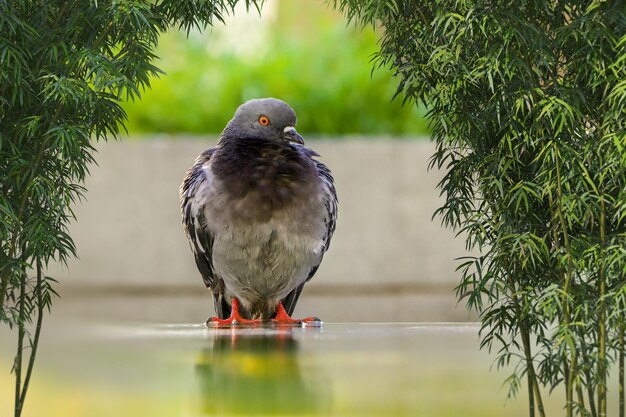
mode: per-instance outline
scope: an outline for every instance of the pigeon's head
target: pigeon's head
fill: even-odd
[[[233,138],[248,139],[257,138],[288,142],[304,143],[303,139],[298,133],[295,128],[296,122],[296,115],[293,109],[285,102],[274,98],[252,99],[239,106],[233,117],[227,125],[222,134],[222,138]]]

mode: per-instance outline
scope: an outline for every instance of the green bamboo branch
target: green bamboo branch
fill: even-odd
[[[13,231],[8,253],[8,259],[11,260],[15,257],[18,244],[18,238],[20,234],[23,221],[24,214],[27,206],[29,194],[28,185],[23,191],[22,189],[20,202],[16,217],[16,229]],[[38,170],[41,165],[41,161],[45,153],[48,148],[49,136],[43,139],[31,166],[29,177],[26,184],[31,184],[33,180],[38,174]],[[6,295],[11,273],[11,268],[6,268],[1,277],[0,302],[0,310],[4,309],[4,304],[6,300]],[[61,114],[62,107],[58,106],[51,120],[50,126],[57,122]]]

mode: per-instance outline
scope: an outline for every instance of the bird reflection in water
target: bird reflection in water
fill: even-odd
[[[203,349],[196,364],[196,372],[200,388],[199,411],[204,415],[216,416],[237,415],[321,415],[329,409],[328,383],[324,382],[314,362],[307,362],[309,366],[302,366],[298,341],[292,336],[292,329],[275,329],[271,331],[244,332],[244,329],[234,329],[227,332],[215,332],[211,335],[213,344],[212,348]]]

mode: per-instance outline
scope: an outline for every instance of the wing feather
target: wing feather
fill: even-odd
[[[198,268],[202,276],[205,285],[213,289],[217,285],[212,262],[212,253],[214,237],[206,226],[207,224],[204,207],[204,201],[198,198],[198,193],[205,189],[210,185],[211,177],[205,168],[214,152],[216,148],[211,148],[201,153],[187,173],[180,188],[180,194],[181,210],[183,227],[188,238]]]
[[[221,278],[215,276],[212,259],[214,237],[207,225],[206,212],[204,206],[206,202],[199,194],[209,189],[212,178],[209,168],[211,158],[217,148],[211,148],[201,153],[187,173],[180,188],[180,196],[182,220],[183,226],[193,252],[196,264],[206,286],[210,288],[213,294],[214,308],[218,317],[224,319],[231,315],[231,308],[224,296],[224,287]]]
[[[334,179],[330,170],[325,164],[315,158],[321,156],[311,149],[301,145],[294,145],[297,149],[314,163],[317,169],[319,178],[322,185],[321,190],[324,203],[326,209],[324,219],[326,228],[323,240],[323,246],[321,249],[321,254],[317,263],[312,265],[305,283],[309,281],[315,274],[322,260],[324,254],[328,249],[336,227],[338,201],[336,191],[334,184]],[[287,295],[282,301],[284,307],[289,315],[293,314],[298,299],[304,287],[304,282]]]

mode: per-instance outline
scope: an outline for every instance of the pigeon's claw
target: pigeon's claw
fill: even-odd
[[[322,325],[322,321],[316,317],[307,317],[303,319],[295,319],[290,316],[286,311],[283,305],[280,301],[276,309],[276,316],[270,321],[274,324],[281,325],[309,326],[318,327]]]
[[[221,319],[215,316],[211,317],[205,322],[208,327],[226,327],[246,325],[258,325],[263,323],[263,321],[259,319],[250,319],[244,318],[240,315],[239,310],[239,302],[237,298],[233,298],[231,308],[231,315],[226,319]]]

